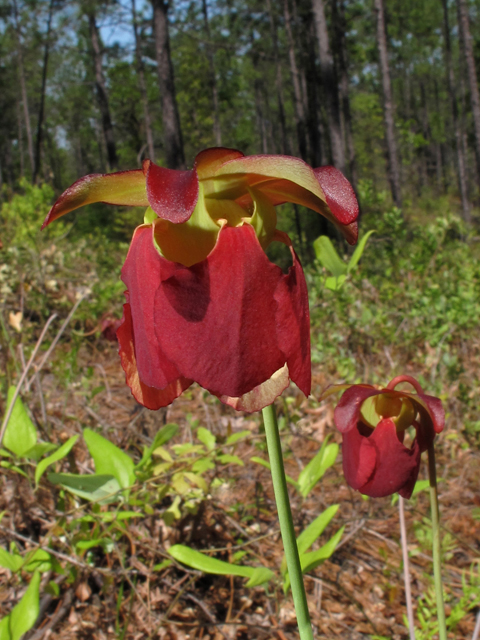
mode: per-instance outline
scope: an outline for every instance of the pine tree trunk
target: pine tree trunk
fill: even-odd
[[[377,20],[377,44],[379,53],[382,85],[383,91],[383,98],[385,129],[387,147],[389,180],[391,188],[392,197],[395,205],[400,208],[402,203],[401,197],[400,176],[398,154],[395,135],[394,112],[388,58],[386,35],[383,0],[375,0],[375,9]]]
[[[466,169],[465,157],[463,152],[462,137],[457,102],[455,92],[455,83],[452,62],[449,19],[448,12],[447,0],[442,0],[444,16],[445,62],[447,85],[450,101],[454,131],[456,153],[457,175],[462,204],[463,219],[469,223],[471,219],[470,206],[468,199]]]
[[[305,37],[302,49],[302,63],[304,76],[305,92],[307,100],[306,120],[307,124],[307,151],[310,164],[315,167],[323,165],[328,162],[324,148],[324,142],[320,134],[319,117],[319,99],[318,92],[319,82],[316,69],[314,40],[315,40],[314,28],[311,13],[308,12],[301,15]]]
[[[278,46],[277,29],[271,0],[267,0],[270,21],[271,35],[273,48],[276,77],[277,100],[278,108],[278,113],[280,125],[282,149],[282,153],[286,154],[290,153],[287,134],[286,121],[284,105],[282,69],[280,61]]]
[[[480,96],[476,71],[472,40],[470,29],[467,4],[465,0],[457,0],[458,18],[460,29],[462,44],[467,67],[471,106],[474,126],[475,138],[475,151],[478,177],[480,181]]]
[[[100,40],[95,14],[92,12],[87,14],[88,18],[92,48],[95,73],[95,83],[98,103],[101,115],[103,135],[104,136],[107,152],[107,160],[109,171],[118,167],[118,161],[111,117],[105,79],[103,72],[102,55]]]
[[[210,78],[210,86],[212,97],[213,125],[213,131],[216,146],[221,146],[222,142],[219,102],[213,51],[211,43],[211,37],[208,14],[207,0],[202,0],[202,6],[206,38],[206,50],[209,64]]]
[[[148,156],[150,160],[154,161],[155,155],[153,134],[149,109],[145,72],[142,56],[140,36],[138,30],[136,11],[135,0],[131,0],[132,12],[132,21],[135,43],[135,54],[138,78],[139,86],[142,102],[144,115],[145,131],[147,142]]]
[[[23,58],[23,53],[21,40],[20,27],[18,20],[18,14],[16,0],[13,2],[17,52],[17,56],[19,76],[23,107],[25,128],[27,139],[27,146],[32,178],[35,172],[35,167],[33,143],[28,102],[28,97],[26,85],[25,72]]]
[[[294,100],[295,116],[298,146],[301,158],[307,161],[307,147],[305,125],[305,113],[304,104],[301,87],[300,76],[296,60],[295,45],[293,34],[292,23],[289,6],[289,0],[284,0],[284,11],[285,29],[287,37],[289,58],[290,67],[294,92]]]
[[[335,70],[333,57],[330,48],[328,31],[323,0],[312,0],[317,38],[319,47],[319,54],[322,82],[326,107],[328,124],[330,134],[332,158],[334,166],[345,174],[345,154],[344,141],[342,136],[339,101],[338,84]]]
[[[348,176],[355,191],[357,191],[357,182],[358,182],[353,138],[352,123],[349,95],[349,83],[346,40],[346,30],[344,6],[344,1],[340,0],[339,5],[337,0],[332,0],[332,14],[335,35],[334,42],[334,48],[337,54],[340,80],[340,99],[344,123],[347,158],[346,161],[348,172]]]
[[[168,25],[168,6],[166,0],[151,0],[153,6],[155,49],[158,75],[162,104],[162,114],[163,130],[167,167],[173,169],[185,169],[185,159],[180,121],[175,93],[174,74],[170,48]]]
[[[41,156],[41,150],[43,134],[44,109],[45,101],[46,85],[48,65],[50,41],[51,25],[53,16],[54,0],[50,0],[46,34],[45,41],[44,55],[42,73],[42,80],[39,111],[37,127],[37,131],[35,149],[35,154],[33,182],[36,182],[40,172]]]

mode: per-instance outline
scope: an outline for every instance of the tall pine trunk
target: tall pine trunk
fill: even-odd
[[[206,39],[206,49],[209,66],[209,70],[210,78],[209,78],[212,100],[213,122],[213,131],[216,146],[221,146],[222,142],[219,101],[214,58],[211,40],[211,36],[209,22],[207,0],[202,0],[202,7]]]
[[[43,138],[43,131],[44,113],[46,85],[48,66],[50,42],[51,26],[53,16],[54,0],[50,0],[44,51],[44,55],[42,73],[42,80],[39,111],[38,116],[37,131],[35,149],[35,155],[33,180],[35,183],[40,172],[41,158],[41,150]]]
[[[357,174],[353,136],[351,111],[350,107],[349,86],[348,63],[347,57],[345,13],[343,0],[332,0],[332,16],[334,28],[334,48],[338,62],[340,85],[340,100],[344,123],[346,150],[346,162],[348,177],[352,184],[355,191],[357,191]]]
[[[96,21],[95,13],[92,11],[87,14],[89,23],[90,35],[92,47],[95,76],[95,83],[98,103],[101,115],[103,135],[104,136],[107,153],[107,163],[110,170],[117,168],[118,164],[118,160],[111,116],[105,78],[103,73],[102,54],[100,38]]]
[[[380,61],[381,78],[382,82],[385,130],[387,147],[388,165],[388,173],[392,196],[394,203],[397,207],[401,207],[402,202],[401,195],[399,161],[395,134],[394,111],[388,57],[384,11],[383,0],[375,0],[375,9],[377,21],[377,43]]]
[[[463,48],[467,69],[470,94],[471,107],[473,119],[475,136],[475,151],[478,177],[480,181],[480,96],[476,71],[472,40],[470,29],[467,4],[465,0],[457,0],[458,18]]]
[[[167,166],[171,169],[185,169],[185,159],[180,121],[175,93],[174,73],[170,49],[168,22],[168,5],[166,0],[151,0],[153,8],[153,17],[156,59],[159,83],[162,103],[162,117],[166,159]]]
[[[294,93],[294,107],[298,146],[300,155],[303,160],[307,160],[307,146],[305,126],[305,111],[302,93],[300,76],[296,60],[295,43],[293,34],[292,23],[289,5],[289,0],[284,0],[284,11],[285,29],[287,37],[288,48],[290,68]]]
[[[135,0],[131,0],[132,21],[135,43],[135,55],[137,70],[139,86],[143,108],[144,115],[145,133],[147,141],[148,156],[153,162],[155,155],[153,134],[151,121],[148,102],[147,88],[145,76],[145,72],[141,49],[141,43],[137,22]]]
[[[21,37],[16,0],[13,1],[14,17],[17,51],[17,57],[20,85],[22,97],[23,108],[25,129],[27,137],[27,146],[32,178],[33,178],[35,171],[35,166],[33,142],[28,102],[28,97],[26,83]]]
[[[335,167],[339,169],[342,173],[345,173],[345,151],[341,125],[338,84],[335,70],[333,57],[331,52],[324,5],[323,0],[312,0],[316,31],[319,49],[319,56],[322,82],[324,93],[329,131],[330,135],[332,159]]]
[[[271,0],[267,0],[267,5],[269,13],[271,34],[273,49],[276,77],[276,85],[278,112],[280,126],[282,149],[282,153],[286,154],[290,153],[287,134],[286,121],[284,103],[283,89],[282,68],[279,55],[277,29]]]
[[[449,95],[454,132],[458,183],[461,197],[463,217],[468,223],[471,219],[470,206],[468,199],[466,169],[465,157],[463,151],[462,135],[458,110],[458,106],[455,91],[455,82],[452,61],[450,31],[447,0],[442,0],[444,19],[445,62],[447,85]]]

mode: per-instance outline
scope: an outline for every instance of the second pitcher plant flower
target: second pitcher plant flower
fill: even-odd
[[[137,401],[151,409],[157,409],[170,403],[194,381],[238,410],[256,411],[271,403],[293,380],[307,396],[310,392],[311,380],[308,297],[302,268],[288,236],[276,228],[276,205],[289,202],[306,206],[329,218],[352,244],[356,241],[358,206],[353,190],[342,174],[332,167],[313,169],[295,157],[263,155],[246,157],[239,151],[214,147],[198,154],[192,171],[173,171],[145,161],[142,170],[90,175],[79,180],[62,194],[47,216],[44,226],[61,216],[86,204],[99,201],[118,205],[147,206],[144,222],[135,231],[122,274],[127,290],[122,324],[117,332],[121,359],[127,381]],[[268,259],[265,251],[273,241],[288,245],[292,258],[292,265],[286,274]]]

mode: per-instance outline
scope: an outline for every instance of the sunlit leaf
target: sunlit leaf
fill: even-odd
[[[95,468],[97,475],[110,475],[114,477],[122,488],[128,488],[133,485],[135,481],[134,464],[132,459],[124,452],[108,440],[90,429],[84,429],[84,436],[87,446],[95,464]]]
[[[17,397],[13,410],[6,428],[3,440],[3,445],[17,456],[22,457],[36,444],[37,436],[36,428],[30,418],[20,397]],[[11,404],[16,388],[12,386],[8,389],[7,402],[7,411]]]
[[[75,435],[70,438],[50,456],[40,461],[37,465],[35,472],[35,483],[37,486],[42,476],[48,467],[58,461],[65,457],[71,450],[78,439],[79,435]]]

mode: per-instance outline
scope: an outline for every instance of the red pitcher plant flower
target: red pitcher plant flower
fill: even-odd
[[[418,476],[421,454],[432,445],[436,434],[443,430],[445,421],[444,411],[440,399],[424,393],[419,383],[412,376],[402,375],[391,380],[386,388],[380,390],[370,385],[339,385],[331,387],[322,395],[323,399],[335,391],[345,390],[334,411],[334,421],[343,438],[343,468],[346,481],[354,489],[371,497],[384,497],[397,492],[406,499],[410,498]],[[402,382],[409,382],[417,393],[395,390],[396,386]],[[404,444],[406,433],[411,426],[415,429],[415,436],[410,447]]]
[[[332,167],[313,169],[300,159],[286,156],[261,155],[246,157],[239,151],[215,147],[199,153],[190,171],[168,170],[146,159],[141,170],[89,175],[77,181],[60,196],[49,213],[43,226],[73,210],[93,202],[147,207],[143,224],[136,228],[121,276],[127,288],[122,323],[117,332],[120,356],[128,384],[138,402],[152,410],[168,405],[195,381],[225,403],[239,410],[256,411],[271,403],[293,380],[305,395],[310,394],[311,378],[308,299],[303,270],[288,236],[276,228],[276,205],[286,202],[304,205],[325,216],[338,227],[351,244],[356,242],[358,207],[353,190],[341,173]],[[286,274],[268,259],[265,251],[272,242],[282,242],[290,248],[292,265]]]

